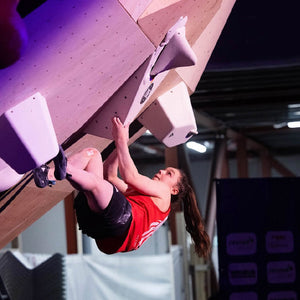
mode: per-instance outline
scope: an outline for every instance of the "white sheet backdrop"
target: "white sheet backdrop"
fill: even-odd
[[[170,253],[154,255],[142,255],[122,254],[106,255],[101,253],[88,255],[80,255],[78,254],[65,256],[65,278],[66,300],[172,300],[180,300],[184,299],[184,294],[182,272],[182,251],[180,246],[173,246]],[[14,250],[13,254],[29,269],[34,268],[44,261],[50,258],[52,255],[23,253]]]
[[[131,300],[135,299],[154,300],[175,299],[174,290],[174,280],[172,256],[169,254],[149,256],[130,256],[114,255],[110,256],[98,255],[86,255],[82,256],[76,255],[70,255],[66,256],[66,270],[67,274],[66,278],[67,296],[67,300]]]

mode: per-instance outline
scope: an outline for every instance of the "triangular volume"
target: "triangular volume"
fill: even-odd
[[[151,76],[155,76],[160,73],[174,68],[195,65],[197,61],[197,57],[186,39],[185,32],[185,26],[187,19],[187,17],[180,19],[169,31],[160,46],[165,46],[156,62],[151,71]]]
[[[196,123],[187,88],[184,82],[181,82],[167,92],[160,96],[142,113],[138,119],[139,122],[145,126],[154,136],[168,147],[173,147],[184,143],[198,133]]]
[[[45,98],[39,93],[37,93],[13,107],[0,116],[0,141],[1,145],[0,150],[0,157],[12,168],[18,173],[21,174],[25,173],[47,162],[57,155],[59,149],[57,140],[50,115]]]

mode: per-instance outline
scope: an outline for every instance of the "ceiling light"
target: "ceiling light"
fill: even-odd
[[[289,103],[288,108],[300,108],[300,104],[290,104]]]
[[[286,122],[282,122],[282,123],[273,124],[273,128],[275,129],[279,129],[284,127],[288,124]]]
[[[187,142],[186,144],[188,148],[201,153],[205,153],[207,149],[205,146],[199,143],[194,142],[190,141],[192,142]]]
[[[288,122],[287,125],[289,128],[300,128],[300,121],[295,121],[291,122]]]

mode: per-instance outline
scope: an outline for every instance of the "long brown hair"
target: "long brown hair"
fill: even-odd
[[[172,195],[171,201],[176,202],[181,201],[183,205],[184,216],[186,225],[186,229],[190,234],[195,246],[195,251],[198,256],[208,257],[211,247],[211,243],[209,237],[204,228],[204,223],[198,207],[195,194],[193,190],[188,181],[187,175],[181,170],[180,171],[181,177],[178,183],[179,193],[176,195]]]

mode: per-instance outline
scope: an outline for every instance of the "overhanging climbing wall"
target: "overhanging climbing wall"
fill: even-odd
[[[190,94],[194,91],[233,6],[236,0],[219,0],[215,1],[203,0],[196,1],[188,0],[184,1],[170,0],[137,1],[121,0],[102,1],[94,0],[52,0],[46,2],[23,19],[28,33],[28,44],[21,58],[7,68],[0,70],[1,93],[0,98],[0,116],[11,108],[38,92],[46,99],[58,143],[69,142],[67,153],[72,153],[87,145],[97,147],[101,152],[110,141],[97,136],[87,135],[75,142],[69,140],[75,133],[79,133],[87,123],[120,88],[149,58],[157,48],[169,29],[174,25],[179,18],[187,16],[186,33],[187,40],[198,60],[194,66],[178,68],[165,72],[164,77],[148,100],[149,105],[162,94],[168,91],[181,82],[185,83]],[[0,233],[0,243],[2,247],[10,241],[72,191],[72,189],[67,183],[61,182],[51,189],[39,191],[30,180],[24,189],[19,188],[31,177],[25,174],[24,181],[8,193],[1,194]],[[2,164],[4,170],[8,165]]]

